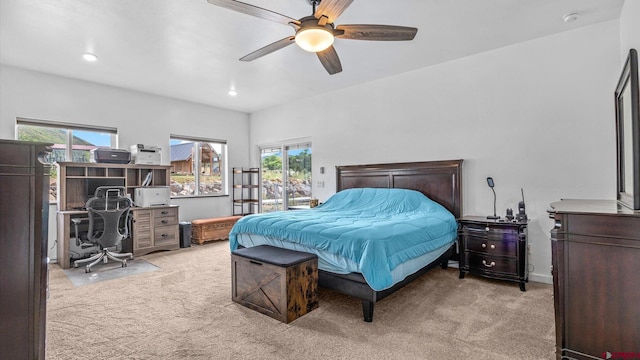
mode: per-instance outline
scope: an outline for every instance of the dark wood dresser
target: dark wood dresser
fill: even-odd
[[[50,150],[48,144],[23,142],[8,140],[0,140],[0,350],[0,357],[4,359],[21,360],[45,360],[46,300],[47,278],[47,261],[49,190],[49,167],[38,160]]]
[[[618,359],[627,358],[625,354],[640,354],[640,212],[635,212],[618,204],[615,200],[564,200],[550,204],[549,216],[556,221],[551,233],[552,267],[556,331],[556,359]]]
[[[525,291],[525,284],[528,280],[527,261],[527,222],[496,220],[478,216],[465,216],[458,220],[460,227],[459,231],[460,249],[460,279],[464,278],[466,272],[486,277],[519,282],[520,290]]]

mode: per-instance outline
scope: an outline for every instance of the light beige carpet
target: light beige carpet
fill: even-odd
[[[372,324],[362,321],[361,301],[321,288],[319,308],[287,325],[231,302],[230,256],[227,242],[217,242],[169,252],[161,252],[141,257],[161,269],[75,288],[57,265],[51,265],[50,282],[51,296],[47,304],[47,359],[340,359],[554,359],[554,327],[552,289],[550,285],[529,282],[526,292],[521,292],[516,283],[493,281],[470,276],[460,281],[457,269],[435,269],[389,297],[376,304]]]

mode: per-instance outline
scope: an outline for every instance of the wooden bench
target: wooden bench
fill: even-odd
[[[192,228],[192,235],[191,233],[192,243],[202,244],[207,241],[224,240],[228,239],[229,233],[233,226],[242,216],[227,216],[229,217],[224,217],[205,219],[194,220],[191,222]]]

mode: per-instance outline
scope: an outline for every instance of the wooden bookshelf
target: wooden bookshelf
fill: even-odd
[[[171,166],[153,165],[112,164],[100,163],[85,163],[59,162],[57,168],[58,210],[62,211],[82,209],[89,197],[87,190],[89,184],[98,185],[104,180],[103,185],[112,185],[119,183],[126,187],[127,193],[133,198],[134,189],[141,186],[148,174],[152,173],[152,181],[149,186],[170,186],[170,172]]]

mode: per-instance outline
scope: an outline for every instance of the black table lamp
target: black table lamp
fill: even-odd
[[[494,188],[494,182],[492,178],[493,177],[487,177],[487,181],[488,185],[491,189],[493,191],[494,197],[494,214],[492,215],[487,216],[487,219],[498,219],[501,217],[496,215],[496,194]]]

